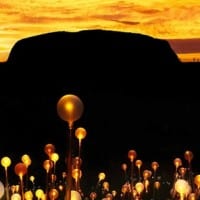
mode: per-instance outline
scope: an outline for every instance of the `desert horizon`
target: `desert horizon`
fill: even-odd
[[[182,63],[183,62],[200,62],[200,50],[199,52],[200,44],[200,40],[199,38],[195,38],[193,39],[163,39],[167,41],[172,49],[176,54]],[[9,49],[2,51],[0,49],[0,63],[7,62],[9,55],[12,49],[15,44],[16,43],[21,40],[24,39],[49,33],[51,33],[52,32],[47,32],[45,33],[37,34],[28,36],[23,38],[21,38],[13,43],[13,44]],[[73,32],[77,32],[82,30],[78,30],[77,31],[73,31]],[[155,37],[148,35],[146,35],[155,38],[157,37]],[[146,34],[138,33],[139,34],[145,35]],[[156,38],[158,39],[162,39],[163,38]],[[57,32],[59,31],[54,31]],[[66,30],[65,32],[67,32]],[[119,32],[121,32],[120,30]],[[123,30],[122,32],[124,32]]]
[[[66,2],[65,0],[55,1],[40,0],[32,1],[16,1],[8,0],[5,2],[0,2],[1,11],[0,18],[1,27],[0,30],[0,62],[6,61],[13,45],[20,39],[49,32],[62,31],[73,31],[97,29],[102,29],[138,33],[151,36],[156,38],[165,39],[169,41],[172,48],[183,62],[188,61],[198,61],[200,57],[200,31],[199,27],[200,11],[199,2],[192,0],[184,0],[180,2],[168,1],[165,0],[161,1],[153,0],[146,2],[137,0],[133,2],[130,0],[121,1],[107,0],[103,1],[95,0],[91,0],[87,1],[87,4],[80,0],[75,2],[70,0]],[[195,43],[192,43],[192,49],[195,45],[196,51],[191,50],[190,42],[195,39]]]

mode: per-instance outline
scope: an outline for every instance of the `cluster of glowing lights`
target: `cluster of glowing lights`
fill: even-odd
[[[76,158],[69,154],[68,155],[67,171],[62,173],[63,182],[57,181],[56,170],[56,165],[60,158],[53,144],[46,144],[44,147],[44,152],[47,156],[47,159],[43,161],[43,167],[46,173],[46,178],[45,189],[33,187],[35,184],[35,178],[32,174],[29,178],[28,168],[33,162],[28,154],[21,155],[21,161],[14,165],[14,173],[18,176],[19,182],[15,185],[10,185],[9,183],[8,168],[11,166],[12,162],[11,158],[7,156],[1,157],[1,165],[4,169],[5,175],[5,182],[0,181],[0,199],[5,196],[5,200],[31,200],[35,199],[40,200],[55,200],[59,199],[74,200],[81,200],[85,195],[80,186],[80,181],[82,177],[82,172],[81,167],[82,161],[80,153],[80,142],[88,135],[84,127],[79,127],[74,132],[75,136],[79,141],[79,154]],[[118,198],[123,199],[127,198],[127,194],[133,200],[139,200],[143,199],[143,195],[150,195],[152,199],[157,199],[157,191],[159,191],[162,186],[161,180],[158,171],[160,167],[159,163],[156,161],[152,161],[150,165],[151,169],[146,168],[142,171],[143,162],[140,158],[139,160],[137,152],[133,149],[128,151],[127,157],[130,164],[122,163],[121,168],[124,175],[124,182],[121,187],[121,191],[110,190],[110,184],[106,179],[107,175],[103,172],[99,172],[96,188],[91,191],[88,197],[91,200],[98,199],[100,194],[102,198],[105,198],[111,200],[118,195]],[[173,182],[171,188],[170,195],[173,200],[196,200],[200,198],[200,174],[193,176],[192,167],[192,161],[194,157],[193,152],[189,150],[185,150],[183,157],[187,163],[185,167],[181,158],[178,157],[173,160],[174,167]],[[69,95],[65,95],[58,101],[57,108],[58,114],[60,118],[67,122],[71,134],[74,122],[80,118],[83,112],[83,103],[77,96],[70,94]],[[31,187],[27,186],[26,181],[31,180],[32,185]],[[68,152],[72,152],[70,148]]]

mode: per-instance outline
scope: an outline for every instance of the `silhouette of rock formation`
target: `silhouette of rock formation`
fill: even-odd
[[[61,63],[66,66],[69,62],[74,65],[82,63],[82,65],[91,65],[100,63],[105,66],[107,63],[112,64],[123,63],[124,65],[128,64],[130,66],[136,63],[155,64],[165,65],[180,63],[176,55],[170,47],[167,41],[153,38],[149,36],[140,34],[113,31],[99,30],[84,30],[86,31],[72,32],[54,32],[40,35],[23,39],[16,43],[11,51],[11,52],[7,62],[16,64],[45,63]]]

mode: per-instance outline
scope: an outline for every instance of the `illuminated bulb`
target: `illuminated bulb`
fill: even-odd
[[[127,170],[127,165],[128,164],[124,163],[121,165],[122,170],[125,171]]]
[[[135,150],[129,150],[128,153],[128,158],[129,158],[132,163],[137,156],[137,154]]]
[[[180,167],[182,164],[182,160],[179,158],[175,158],[173,162],[175,166],[175,167],[177,170],[179,166]]]
[[[183,179],[178,179],[175,183],[175,190],[180,194],[181,200],[188,196],[191,191],[191,187],[187,181]]]
[[[140,169],[142,165],[143,164],[141,160],[136,160],[135,164],[138,169]]]
[[[144,188],[144,184],[142,182],[138,182],[135,184],[135,188],[137,192],[139,195],[143,192]]]
[[[159,166],[158,162],[155,161],[151,163],[151,166],[154,171],[155,172]]]
[[[83,112],[84,107],[82,102],[80,98],[77,96],[72,94],[69,94],[62,96],[57,103],[57,112],[59,116],[62,120],[67,121],[69,125],[70,130],[71,129],[74,122],[80,118]]]
[[[59,194],[58,190],[54,188],[52,188],[51,190],[50,188],[49,195],[50,200],[54,200],[58,198]]]
[[[50,156],[50,159],[55,163],[59,160],[59,156],[58,153],[54,153],[56,152],[52,153]]]
[[[200,174],[196,175],[194,178],[194,182],[198,189],[200,188]]]
[[[11,164],[11,159],[8,157],[6,156],[2,158],[1,161],[1,165],[5,168],[9,167]]]
[[[24,196],[26,200],[32,200],[33,198],[33,194],[31,190],[29,190],[25,192]]]
[[[46,144],[44,148],[44,152],[50,157],[51,154],[55,152],[55,146],[54,145],[49,143],[50,144]]]
[[[78,140],[81,140],[85,138],[87,134],[86,130],[84,129],[86,128],[80,127],[75,130],[75,135]]]
[[[106,177],[105,173],[101,172],[100,174],[99,172],[98,179],[99,177],[99,182],[105,179]]]
[[[186,160],[190,163],[192,161],[193,157],[193,153],[191,151],[187,150],[186,152],[185,150],[184,156],[185,160]]]
[[[30,176],[29,180],[33,183],[34,183],[35,177],[34,176]]]
[[[41,189],[37,189],[35,192],[35,197],[36,195],[37,199],[41,199],[43,197],[44,193],[45,192]]]
[[[25,154],[21,157],[21,161],[25,164],[27,168],[29,167],[32,161],[31,160],[29,156],[30,155]]]
[[[19,193],[15,193],[11,195],[11,200],[21,200],[21,195]]]

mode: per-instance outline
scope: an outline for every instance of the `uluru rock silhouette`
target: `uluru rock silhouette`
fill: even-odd
[[[78,64],[79,65],[99,63],[105,66],[108,64],[114,64],[121,63],[130,65],[134,65],[134,63],[157,64],[163,65],[180,63],[179,62],[178,58],[171,48],[167,41],[140,34],[134,33],[114,31],[104,30],[83,30],[76,32],[64,32],[64,31],[48,33],[22,39],[17,42],[12,49],[8,61],[10,63],[16,64],[45,63],[51,63],[53,62],[65,65],[69,62],[74,65]]]
[[[182,63],[181,62],[166,40],[154,38],[150,36],[137,33],[124,32],[108,30],[83,30],[75,32],[70,32],[62,31],[45,33],[40,35],[24,38],[15,43],[6,62],[8,74],[14,74],[13,82],[15,82],[15,87],[21,88],[33,83],[39,86],[38,88],[42,90],[42,86],[47,87],[49,83],[53,88],[60,87],[66,80],[85,79],[92,78],[96,80],[97,78],[101,80],[101,83],[107,79],[110,84],[110,78],[116,82],[131,80],[135,74],[133,70],[145,67],[151,69],[158,66],[159,68],[176,66]],[[27,84],[21,84],[18,82],[23,82]]]

